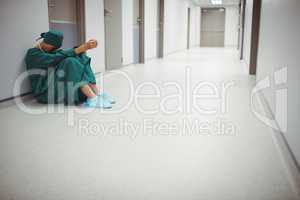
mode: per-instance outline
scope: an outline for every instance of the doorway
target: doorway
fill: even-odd
[[[202,8],[201,11],[201,47],[224,47],[225,33],[225,8]]]
[[[62,48],[72,48],[79,45],[85,41],[85,15],[84,0],[48,0],[49,20],[49,28],[54,29],[60,31],[64,33],[64,39],[63,43]]]
[[[164,5],[160,6],[165,2],[158,0],[141,0],[144,4],[141,9],[142,24],[141,25],[141,33],[143,40],[144,44],[141,44],[142,51],[142,60],[145,61],[156,59],[163,56],[163,31],[164,9]]]
[[[144,6],[145,4],[144,0],[133,0],[129,1],[113,0],[104,0],[105,29],[105,42],[106,70],[112,70],[121,68],[123,66],[139,63],[144,63],[145,61],[145,17],[145,10]]]

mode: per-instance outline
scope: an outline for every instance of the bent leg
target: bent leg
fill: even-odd
[[[100,90],[96,84],[89,84],[90,88],[92,89],[94,93],[99,94],[100,92]]]
[[[85,85],[80,88],[80,89],[83,94],[88,98],[95,98],[96,96],[96,95],[93,90],[89,85]]]
[[[87,81],[88,79],[90,83],[89,85],[96,94],[98,94],[100,93],[100,89],[97,87],[95,75],[91,67],[90,62],[91,64],[91,59],[87,56],[84,54],[83,54],[79,56],[78,59],[85,67],[85,78]]]
[[[57,103],[61,103],[63,102],[66,104],[79,104],[83,102],[88,98],[96,96],[95,95],[95,94],[89,86],[89,80],[86,80],[85,75],[85,66],[75,58],[71,57],[73,58],[67,58],[62,61],[58,66],[56,69],[56,79],[58,84],[56,94],[58,94],[57,97]]]
[[[87,55],[83,53],[84,54],[79,55],[76,59],[83,65],[85,66],[85,79],[89,81],[89,83],[94,84],[96,84],[96,80],[95,75],[92,69],[91,64],[91,58],[87,56]]]

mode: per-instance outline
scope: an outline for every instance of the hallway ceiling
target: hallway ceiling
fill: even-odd
[[[240,0],[222,0],[222,4],[220,5],[213,5],[211,0],[190,0],[194,3],[193,4],[203,7],[214,7],[225,6],[238,5],[240,4]]]

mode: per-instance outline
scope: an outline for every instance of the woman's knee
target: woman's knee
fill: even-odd
[[[79,63],[79,61],[74,57],[69,57],[65,58],[62,62],[67,65],[75,65]]]
[[[67,57],[69,58],[64,59],[62,64],[63,64],[65,70],[69,70],[67,71],[72,70],[70,71],[77,70],[75,71],[79,70],[83,70],[84,68],[84,67],[76,58],[72,57]]]

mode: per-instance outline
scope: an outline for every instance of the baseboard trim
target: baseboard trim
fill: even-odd
[[[1,109],[15,105],[15,100],[20,99],[22,99],[23,102],[29,101],[34,99],[33,95],[32,97],[32,92],[29,92],[21,94],[20,95],[7,98],[4,99],[0,99],[0,109]],[[107,72],[101,72],[95,73],[95,75],[96,77],[101,75],[105,76],[109,71],[105,71]]]
[[[0,109],[6,108],[11,106],[15,105],[15,100],[18,99],[22,99],[23,102],[32,100],[34,99],[31,92],[27,92],[29,93],[25,93],[18,96],[8,98],[0,100]]]
[[[0,103],[1,103],[13,100],[13,99],[22,97],[32,94],[31,92],[26,92],[28,93],[24,93],[14,97],[4,98],[6,99],[0,99]]]
[[[298,162],[283,132],[274,130],[275,129],[270,128],[271,130],[273,140],[276,146],[281,159],[283,164],[286,169],[289,180],[297,196],[298,197],[295,198],[300,199],[300,167]],[[261,103],[263,110],[262,110],[266,115],[271,114],[273,117],[274,115],[264,94],[260,93],[258,99]]]

